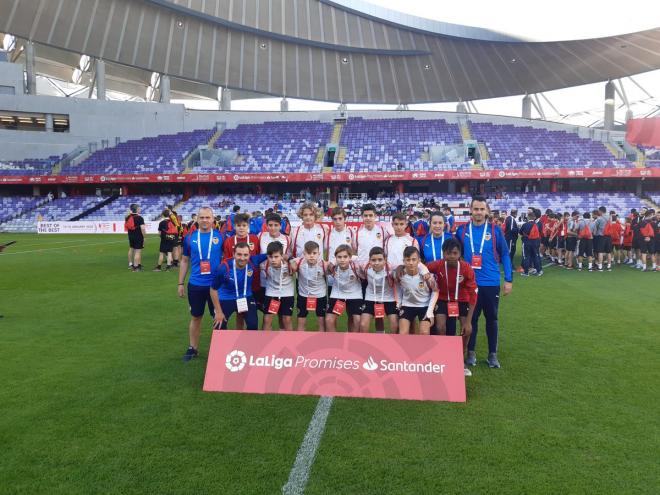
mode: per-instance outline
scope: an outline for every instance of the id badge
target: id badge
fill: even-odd
[[[238,313],[243,313],[248,312],[248,303],[247,298],[240,298],[236,300],[237,310]]]
[[[374,306],[374,317],[377,318],[384,318],[385,316],[385,308],[383,303],[375,303]]]
[[[482,255],[473,254],[471,261],[471,267],[474,269],[481,269],[482,267]]]
[[[315,311],[317,307],[317,298],[315,297],[307,297],[306,304],[306,310],[311,311]]]
[[[199,262],[200,272],[201,275],[206,275],[211,274],[211,264],[209,260],[204,260]]]
[[[339,315],[342,315],[346,307],[346,303],[345,302],[341,300],[337,300],[334,305],[332,313]]]
[[[269,304],[268,309],[268,313],[271,314],[277,314],[281,305],[281,301],[277,299],[272,299]]]
[[[448,302],[447,303],[447,307],[448,317],[459,317],[459,303],[456,301],[450,301]]]

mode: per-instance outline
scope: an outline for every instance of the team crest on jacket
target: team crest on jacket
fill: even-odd
[[[254,243],[252,242],[248,242],[248,244],[250,251],[253,251],[254,249]]]
[[[424,288],[424,281],[420,281],[418,285],[419,288],[422,289]]]
[[[351,239],[348,235],[346,238],[346,243],[349,244],[350,244],[351,240]]]
[[[379,232],[376,233],[376,238],[379,239],[381,238],[381,233]]]
[[[316,235],[317,239],[321,239],[322,236],[321,233],[317,233]]]
[[[485,240],[488,241],[491,239],[491,234],[487,232],[485,234]]]
[[[247,275],[248,277],[253,275],[253,270],[249,269],[247,271]]]
[[[458,279],[459,283],[459,284],[463,282],[464,281],[464,277],[463,275],[459,275]]]
[[[213,244],[217,245],[219,242],[219,238],[215,237],[213,237],[213,241],[212,239]]]

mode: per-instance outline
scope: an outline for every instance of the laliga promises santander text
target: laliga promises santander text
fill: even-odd
[[[440,374],[444,373],[446,364],[432,362],[418,363],[405,361],[390,361],[384,358],[377,362],[370,357],[364,362],[357,360],[348,360],[336,358],[306,358],[303,354],[295,357],[279,357],[273,354],[264,356],[246,355],[243,351],[235,350],[227,355],[226,365],[230,372],[239,372],[246,367],[271,368],[278,370],[289,368],[323,369],[334,370],[357,370],[361,368],[368,371],[399,372],[422,373]]]

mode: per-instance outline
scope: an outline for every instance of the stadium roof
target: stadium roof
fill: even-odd
[[[101,58],[108,62],[108,88],[120,90],[122,83],[129,92],[132,84],[147,85],[151,71],[172,75],[173,97],[191,95],[214,98],[214,85],[267,95],[348,103],[414,103],[476,100],[539,92],[597,82],[660,69],[660,28],[596,39],[544,42],[529,42],[494,31],[412,17],[379,8],[368,10],[362,2],[319,0],[240,0],[101,0],[81,2],[77,0],[0,0],[0,30],[35,42],[75,53]],[[42,65],[73,67],[77,64],[39,49]]]

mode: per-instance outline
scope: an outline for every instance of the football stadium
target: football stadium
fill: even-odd
[[[660,485],[660,359],[660,10],[650,2],[564,2],[531,8],[518,0],[455,5],[409,0],[0,0],[0,416],[0,494],[156,493],[282,494],[656,494]]]

